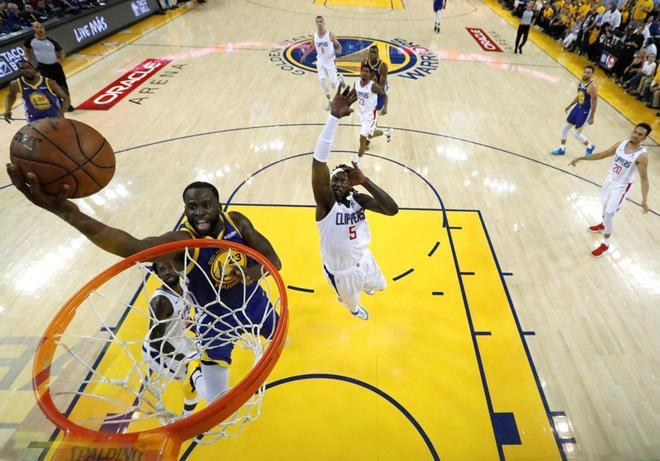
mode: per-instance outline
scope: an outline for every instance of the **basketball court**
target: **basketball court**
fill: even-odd
[[[71,116],[103,132],[117,154],[117,172],[106,189],[76,203],[90,216],[140,237],[161,234],[175,227],[183,215],[182,190],[197,179],[216,184],[227,210],[241,211],[270,241],[282,260],[290,314],[287,345],[267,382],[260,416],[238,436],[207,445],[187,442],[180,459],[306,460],[453,460],[660,459],[658,401],[660,273],[657,147],[649,136],[649,214],[641,215],[639,179],[617,217],[610,251],[599,260],[589,256],[599,239],[585,230],[600,219],[599,189],[612,159],[567,166],[584,148],[570,136],[566,157],[548,155],[558,145],[566,104],[572,100],[583,62],[535,32],[522,55],[511,53],[515,30],[497,5],[471,0],[449,0],[440,34],[433,34],[431,5],[423,2],[211,0],[207,3],[149,19],[66,60],[73,103],[78,105],[147,59],[168,63],[108,111],[77,110]],[[349,316],[322,274],[310,179],[312,152],[328,113],[314,68],[296,61],[318,14],[346,48],[337,64],[351,84],[369,45],[376,44],[390,66],[390,112],[379,119],[379,126],[395,128],[393,140],[375,139],[361,169],[396,200],[401,210],[395,217],[368,214],[372,233],[372,250],[389,283],[386,291],[362,299],[371,316],[365,323]],[[119,258],[103,252],[54,216],[31,205],[11,186],[4,170],[0,175],[0,204],[5,229],[0,238],[4,263],[0,286],[0,460],[51,459],[50,445],[61,436],[36,406],[32,387],[32,356],[48,322],[71,294]],[[622,97],[599,72],[600,98],[595,123],[584,131],[600,151],[628,137],[635,123],[653,118],[653,113]],[[329,165],[351,162],[358,148],[359,120],[353,115],[341,120]],[[485,51],[466,28],[481,28],[502,52]],[[139,330],[143,324],[118,311],[114,332]],[[8,162],[8,145],[20,122],[2,126],[1,146]],[[99,369],[128,366],[101,352],[95,361]],[[66,375],[69,363],[53,363],[52,375]],[[71,414],[83,414],[91,409],[74,405]],[[139,285],[130,285],[126,293],[139,292]]]

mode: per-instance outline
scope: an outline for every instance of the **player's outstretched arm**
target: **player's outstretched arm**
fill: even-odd
[[[43,193],[40,188],[40,184],[37,177],[34,173],[28,173],[26,178],[15,165],[7,164],[7,171],[15,187],[32,203],[54,214],[71,225],[87,237],[90,241],[104,250],[121,257],[126,257],[143,250],[157,245],[187,238],[186,234],[181,232],[169,232],[160,236],[138,239],[123,231],[106,225],[81,212],[77,205],[68,199],[72,191],[66,184],[57,196],[53,196]]]
[[[390,195],[365,176],[356,163],[352,161],[353,167],[349,173],[348,179],[351,186],[355,186],[360,185],[366,189],[371,195],[363,194],[354,194],[355,200],[364,208],[371,211],[390,216],[396,215],[399,210],[398,205]]]
[[[316,205],[316,220],[318,221],[324,218],[330,211],[335,202],[335,198],[330,183],[330,173],[327,163],[334,138],[339,123],[339,119],[348,115],[352,112],[351,105],[358,99],[354,88],[346,86],[343,91],[339,87],[332,102],[331,109],[331,113],[319,137],[315,148],[312,165],[312,183],[313,193]]]
[[[576,166],[577,162],[584,160],[591,161],[595,160],[599,160],[610,157],[614,155],[619,144],[615,144],[608,149],[604,151],[588,156],[579,157],[572,160],[569,164],[569,166]]]

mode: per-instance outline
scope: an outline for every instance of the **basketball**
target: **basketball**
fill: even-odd
[[[24,126],[14,135],[10,147],[10,161],[21,170],[23,176],[30,172],[37,175],[43,192],[50,195],[58,195],[63,185],[68,184],[71,189],[71,198],[82,198],[98,192],[109,183],[115,173],[115,156],[112,148],[106,139],[95,129],[77,120],[58,118],[48,118],[39,120]]]

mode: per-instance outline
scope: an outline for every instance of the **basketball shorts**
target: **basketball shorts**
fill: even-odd
[[[604,212],[614,214],[618,212],[632,185],[632,183],[625,184],[609,183],[605,183],[601,189],[601,200],[603,204]]]
[[[325,78],[332,82],[333,86],[336,86],[338,82],[336,63],[332,62],[328,63],[324,63],[317,61],[316,65],[317,67],[317,71],[319,79],[323,79]]]
[[[347,269],[339,271],[331,269],[324,265],[324,273],[328,281],[333,287],[338,294],[339,300],[342,304],[351,309],[355,308],[358,304],[362,291],[379,291],[384,290],[387,284],[385,278],[368,248],[362,256],[359,262]]]
[[[218,305],[210,306],[198,312],[196,318],[197,338],[201,352],[201,359],[203,363],[214,362],[228,367],[231,363],[231,356],[237,337],[244,333],[253,335],[258,334],[267,339],[271,339],[280,316],[274,308],[263,289],[257,285],[253,292],[251,286],[247,288],[246,296],[249,298],[244,309],[232,311]]]
[[[567,122],[574,125],[578,129],[582,127],[588,119],[590,111],[586,111],[579,107],[580,106],[575,106],[570,112],[567,118]]]
[[[359,114],[360,119],[361,123],[360,134],[361,136],[368,137],[372,136],[376,128],[376,122],[377,118],[376,111],[372,113],[368,114]]]

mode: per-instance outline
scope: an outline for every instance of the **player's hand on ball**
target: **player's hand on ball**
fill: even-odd
[[[24,176],[18,167],[11,164],[7,164],[7,171],[15,187],[29,200],[36,205],[54,213],[59,213],[73,210],[72,207],[77,207],[72,203],[68,199],[71,193],[69,185],[64,185],[57,196],[54,196],[43,193],[37,176],[33,173],[29,172]]]
[[[353,168],[348,171],[348,181],[351,186],[361,185],[365,183],[367,179],[363,172],[360,169],[357,163],[352,161]]]
[[[349,107],[357,100],[357,95],[355,89],[347,86],[344,89],[338,88],[337,92],[331,104],[331,114],[337,118],[341,118],[347,116],[354,111]]]

